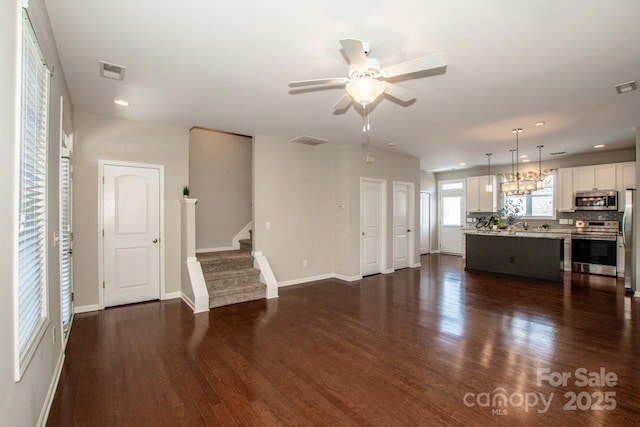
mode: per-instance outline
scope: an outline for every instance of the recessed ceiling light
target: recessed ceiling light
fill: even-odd
[[[461,162],[460,164],[459,162],[459,166],[466,166],[466,163],[465,162]]]
[[[390,147],[395,147],[396,144],[392,142],[389,142],[388,145]]]
[[[130,103],[127,101],[123,99],[114,99],[113,101],[116,105],[123,106],[130,106]]]
[[[546,122],[544,121],[540,121],[535,123],[534,122],[534,126],[542,126],[546,124]]]
[[[621,94],[629,92],[636,90],[636,82],[634,81],[630,81],[628,82],[616,85],[615,88],[619,95],[620,94]]]
[[[596,145],[593,147],[597,149],[599,148],[603,148],[606,146],[603,144],[598,144],[600,145]]]
[[[529,156],[526,154],[522,154],[524,155],[520,155],[520,158],[526,158]]]
[[[530,162],[530,159],[525,159],[524,158],[523,163],[527,163]]]

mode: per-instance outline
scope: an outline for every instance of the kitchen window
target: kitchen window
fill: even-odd
[[[526,195],[504,195],[504,212],[518,208],[518,216],[529,219],[555,219],[555,209],[554,198],[555,189],[554,185],[555,181],[555,174],[550,174],[544,178],[544,188],[541,190],[535,190]]]
[[[15,361],[15,381],[21,379],[43,336],[49,323],[47,289],[47,225],[46,221],[47,203],[47,149],[49,84],[50,74],[27,13],[23,10],[20,71],[19,130],[17,169],[17,205],[16,252],[17,270],[14,293]]]

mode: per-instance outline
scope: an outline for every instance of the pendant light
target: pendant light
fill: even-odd
[[[536,188],[536,183],[531,180],[525,180],[523,175],[519,171],[518,158],[519,160],[519,133],[523,132],[522,128],[516,128],[511,131],[516,135],[516,148],[509,151],[512,153],[512,172],[508,182],[501,184],[501,192],[505,193],[508,195],[523,195],[528,194]],[[514,168],[514,152],[516,157],[515,166],[515,171]]]
[[[544,189],[544,178],[541,171],[541,149],[545,146],[541,145],[537,146],[537,147],[539,151],[539,168],[536,186],[536,190],[540,190]]]
[[[488,180],[485,189],[486,192],[489,193],[493,192],[493,188],[491,176],[491,165],[490,161],[492,154],[493,153],[487,153],[488,163]]]

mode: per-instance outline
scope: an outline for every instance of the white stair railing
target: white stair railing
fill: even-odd
[[[196,313],[209,311],[209,296],[201,266],[196,257],[196,233],[195,206],[198,199],[183,199],[181,202],[181,250],[182,272],[182,283],[181,290],[182,298],[192,309]]]
[[[253,254],[255,262],[257,266],[261,273],[261,282],[265,284],[267,288],[266,293],[266,298],[269,299],[278,297],[278,283],[273,273],[266,257],[261,251],[254,251]]]

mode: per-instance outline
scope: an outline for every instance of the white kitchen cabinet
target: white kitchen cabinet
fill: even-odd
[[[616,164],[604,164],[600,165],[579,167],[573,168],[573,177],[574,191],[612,190],[617,188],[616,183]]]
[[[468,212],[495,212],[497,208],[497,193],[499,189],[497,187],[497,179],[495,175],[483,175],[485,176],[468,177],[466,181],[466,207]],[[486,191],[486,185],[491,183],[493,189],[490,193]]]
[[[561,212],[574,212],[574,203],[573,196],[574,192],[573,177],[573,168],[564,168],[562,169],[558,169],[557,173],[556,196],[556,200],[557,210]]]
[[[625,267],[625,247],[622,236],[618,236],[617,239],[617,277],[624,277]]]
[[[627,162],[625,163],[620,163],[616,164],[617,184],[617,189],[619,198],[618,203],[618,211],[624,211],[625,203],[626,189],[631,188],[636,188],[636,162]]]

